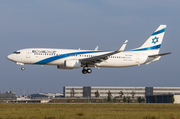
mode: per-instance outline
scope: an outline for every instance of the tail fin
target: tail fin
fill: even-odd
[[[163,40],[164,34],[166,29],[166,25],[160,25],[153,33],[146,41],[141,47],[131,50],[132,51],[139,51],[144,52],[150,54],[148,55],[158,54],[161,46],[161,44]]]

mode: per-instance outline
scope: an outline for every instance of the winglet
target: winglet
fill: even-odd
[[[95,46],[97,47],[93,50],[96,51],[98,50],[98,46]]]
[[[118,51],[119,52],[125,51],[124,50],[128,41],[127,39]]]

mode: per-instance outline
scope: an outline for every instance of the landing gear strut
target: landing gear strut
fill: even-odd
[[[93,71],[89,68],[85,69],[85,66],[82,71],[83,74],[90,73]]]
[[[21,69],[22,71],[25,70],[24,65],[24,63],[22,63],[16,62],[17,65],[21,65],[22,66]]]

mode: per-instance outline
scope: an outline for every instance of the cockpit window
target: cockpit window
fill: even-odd
[[[13,52],[13,54],[20,54],[20,52]]]

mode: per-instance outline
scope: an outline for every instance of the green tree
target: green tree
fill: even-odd
[[[112,97],[110,90],[108,93],[107,101],[110,102],[111,100],[111,95]]]
[[[136,93],[135,92],[135,91],[132,91],[131,95],[132,93],[132,97],[133,99]]]
[[[153,100],[155,104],[157,101],[157,97],[155,95]]]
[[[140,97],[138,97],[138,102],[141,103],[142,102],[142,98]]]
[[[128,97],[127,102],[130,103],[131,102],[130,97]]]
[[[126,97],[124,95],[123,102],[126,102]]]
[[[121,99],[124,94],[123,91],[120,91],[119,93],[120,95],[120,97]]]
[[[147,101],[146,100],[143,96],[142,101],[143,102]]]
[[[115,104],[116,102],[116,98],[115,96],[113,100],[114,102]]]
[[[75,92],[73,88],[71,92],[71,97],[74,97],[75,96]]]
[[[171,101],[171,103],[174,103],[175,99],[174,100],[174,96],[172,96]]]
[[[95,93],[95,96],[97,99],[100,95],[98,91],[98,89]]]

